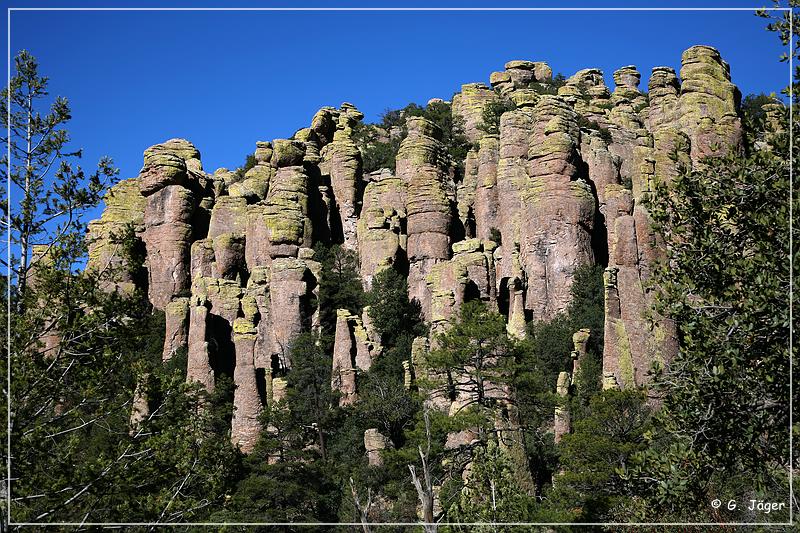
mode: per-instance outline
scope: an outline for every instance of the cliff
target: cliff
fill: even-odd
[[[470,148],[456,173],[438,125],[422,117],[409,117],[393,168],[364,173],[362,150],[353,131],[364,117],[352,104],[323,108],[291,138],[256,143],[255,165],[242,175],[222,169],[211,174],[203,170],[199,151],[187,140],[172,139],[146,149],[141,174],[118,185],[108,195],[104,215],[90,225],[90,269],[125,262],[110,237],[131,222],[145,248],[149,301],[166,313],[165,360],[184,347],[188,352],[188,377],[212,390],[219,372],[231,373],[236,384],[231,439],[245,451],[252,449],[259,432],[258,416],[292,367],[288,349],[295,335],[320,326],[315,305],[320,269],[312,247],[319,242],[332,242],[357,251],[365,288],[380,270],[393,267],[408,277],[409,298],[417,299],[433,332],[441,331],[463,302],[479,298],[506,315],[509,334],[523,336],[526,322],[550,319],[568,307],[575,271],[584,264],[602,264],[605,268],[605,319],[604,386],[625,388],[643,384],[653,363],[667,365],[676,349],[673,324],[652,314],[653,294],[645,284],[662,251],[641,198],[658,182],[668,182],[681,164],[700,165],[704,156],[742,147],[738,89],[730,81],[729,67],[712,47],[695,46],[682,53],[680,77],[669,67],[654,67],[645,94],[640,89],[640,73],[631,65],[616,70],[611,91],[598,69],[581,70],[561,84],[553,83],[552,69],[543,62],[512,61],[490,76],[490,85],[468,83],[452,100],[452,115],[462,122]],[[367,318],[340,311],[336,326],[332,385],[342,390],[342,402],[358,401],[357,369],[367,370],[381,349]],[[487,106],[513,102],[500,117],[496,133],[482,124]],[[133,281],[123,276],[110,281],[124,288]],[[414,346],[422,350],[427,343],[421,338]]]

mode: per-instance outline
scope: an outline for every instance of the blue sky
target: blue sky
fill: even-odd
[[[716,46],[731,66],[733,80],[744,94],[777,91],[788,83],[788,66],[777,61],[783,49],[776,35],[763,30],[767,22],[748,11],[734,12],[184,12],[16,11],[11,14],[11,54],[25,47],[39,59],[42,73],[50,77],[51,94],[69,97],[74,117],[69,126],[75,146],[84,148],[84,167],[92,167],[101,155],[111,155],[124,178],[137,175],[142,163],[142,150],[171,137],[186,137],[200,149],[205,170],[238,166],[258,141],[290,136],[297,129],[307,126],[318,107],[351,102],[365,112],[367,121],[376,121],[383,110],[438,97],[448,99],[466,82],[484,81],[510,59],[546,60],[555,71],[569,76],[581,68],[598,67],[605,72],[607,84],[613,88],[612,72],[621,66],[635,63],[642,74],[642,87],[645,91],[651,67],[665,65],[679,69],[681,52],[696,43]],[[24,6],[100,6],[101,2],[32,2]],[[360,4],[352,2],[345,6],[427,5],[404,2]],[[749,2],[730,1],[702,5],[752,7]],[[442,2],[430,6],[480,6],[476,2]],[[224,3],[199,1],[172,6],[212,6]],[[611,6],[654,5],[641,2],[614,2]],[[671,2],[672,7],[699,5],[691,2]],[[534,3],[508,2],[502,6],[530,6]],[[138,2],[133,6],[166,5],[158,2]],[[304,2],[304,6],[324,6],[330,3]],[[574,2],[570,6],[602,5]]]

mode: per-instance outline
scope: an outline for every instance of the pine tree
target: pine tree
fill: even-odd
[[[9,145],[11,160],[6,153],[0,162],[2,182],[10,179],[13,185],[10,198],[2,204],[4,223],[9,224],[12,242],[17,248],[11,267],[15,278],[15,289],[21,296],[17,301],[18,311],[22,310],[25,304],[29,273],[48,253],[33,254],[35,246],[47,251],[56,246],[66,249],[77,245],[69,240],[84,229],[83,213],[100,202],[106,190],[116,179],[118,172],[109,158],[102,158],[94,172],[88,176],[79,165],[74,165],[72,161],[81,157],[82,150],[71,148],[69,132],[63,128],[72,117],[68,101],[62,97],[55,97],[46,114],[42,115],[41,106],[48,96],[48,78],[39,75],[37,60],[24,49],[14,59],[15,74],[3,92],[0,103],[3,131],[10,131],[10,137],[2,137],[3,143]]]

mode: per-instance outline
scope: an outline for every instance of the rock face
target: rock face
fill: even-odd
[[[132,238],[140,239],[145,228],[144,224],[145,198],[140,194],[138,180],[134,178],[119,182],[104,196],[105,208],[100,219],[89,223],[88,255],[87,268],[100,273],[102,281],[111,286],[118,287],[125,291],[132,291],[135,287],[135,281],[125,263],[122,239],[129,224],[133,232]]]
[[[479,299],[506,316],[508,334],[522,339],[531,320],[549,320],[567,308],[577,268],[598,263],[605,268],[604,387],[627,387],[645,384],[652,364],[668,364],[677,347],[673,325],[652,312],[654,292],[647,284],[655,263],[663,259],[663,245],[653,231],[643,199],[659,183],[669,184],[681,165],[702,165],[704,157],[742,148],[738,90],[731,82],[729,68],[714,48],[696,45],[682,54],[679,80],[673,67],[654,67],[645,94],[639,88],[642,76],[633,65],[615,70],[613,91],[607,87],[600,69],[583,69],[558,85],[548,64],[514,59],[483,83],[464,84],[452,100],[452,116],[470,143],[461,173],[449,159],[440,128],[426,118],[409,116],[394,167],[365,175],[355,129],[364,116],[352,104],[322,108],[292,138],[256,142],[253,166],[245,173],[220,169],[210,175],[202,169],[199,152],[188,140],[172,139],[146,149],[141,173],[110,190],[102,217],[89,225],[89,269],[111,272],[104,282],[109,290],[147,289],[152,306],[165,312],[164,361],[187,351],[187,378],[213,391],[225,374],[234,382],[231,440],[245,452],[252,450],[260,430],[258,418],[268,401],[282,405],[292,367],[291,346],[299,333],[320,330],[318,297],[321,266],[313,257],[315,244],[339,244],[358,253],[362,284],[368,290],[379,272],[390,267],[408,276],[408,298],[418,300],[432,335],[415,339],[410,360],[402,362],[405,388],[415,388],[429,376],[423,357],[465,302]],[[343,406],[358,401],[359,373],[367,372],[383,351],[366,315],[338,310],[330,380]],[[491,394],[505,410],[495,428],[506,436],[513,456],[522,448],[510,392],[494,385]],[[128,273],[116,236],[132,226],[131,244],[146,251],[146,282]],[[590,331],[575,332],[572,375],[559,376],[559,394],[565,395],[578,378]],[[454,413],[470,398],[432,389],[425,401],[431,408]],[[502,100],[514,105],[499,117],[499,133],[488,133],[482,124],[486,107]],[[363,442],[372,465],[389,442],[375,430],[368,430]],[[569,413],[561,409],[555,416],[556,439],[569,431]],[[468,444],[474,436],[469,431],[448,436],[449,446]],[[385,135],[402,136],[400,128]]]
[[[357,249],[357,227],[361,204],[362,182],[362,165],[361,154],[352,137],[354,124],[363,118],[363,114],[349,104],[345,104],[338,118],[338,123],[331,143],[325,146],[322,152],[321,172],[329,177],[338,210],[336,224],[340,225],[345,247],[351,249]]]
[[[442,133],[434,123],[422,117],[412,117],[407,120],[408,136],[403,140],[396,158],[397,176],[407,184],[407,232],[408,238],[407,251],[409,263],[409,297],[419,301],[426,316],[430,308],[431,296],[424,279],[435,264],[449,259],[451,215],[451,199],[447,188],[443,145],[440,141]]]
[[[696,164],[703,157],[711,155],[721,155],[731,149],[741,149],[742,131],[738,111],[741,95],[736,86],[731,83],[729,65],[723,61],[718,51],[710,46],[694,46],[682,53],[680,75],[682,82],[681,86],[679,126],[690,138],[692,159]]]
[[[484,134],[478,127],[483,121],[483,112],[487,104],[498,101],[498,95],[492,90],[484,84],[481,83],[463,84],[461,92],[454,96],[452,104],[452,110],[454,115],[459,117],[463,120],[464,134],[470,142],[477,142]]]
[[[579,130],[575,113],[566,103],[556,97],[543,97],[534,109],[533,135],[529,141],[527,187],[523,190],[522,205],[527,206],[530,214],[528,220],[520,226],[520,261],[528,279],[526,306],[536,319],[550,319],[569,305],[573,273],[579,266],[592,263],[594,258],[591,243],[591,235],[596,201],[587,182],[577,177]]]
[[[357,373],[368,371],[372,364],[373,358],[379,353],[380,348],[369,335],[362,318],[351,314],[345,309],[338,309],[337,314],[337,320],[335,334],[331,383],[332,389],[340,393],[339,401],[340,405],[349,405],[357,401]]]
[[[391,447],[391,441],[374,428],[365,430],[364,435],[364,444],[367,454],[369,466],[383,466],[383,459],[380,453],[384,450]]]
[[[190,142],[178,139],[174,139],[147,149],[144,155],[144,166],[138,179],[141,194],[146,198],[143,240],[146,248],[149,277],[148,289],[151,301],[156,308],[163,309],[173,297],[186,293],[190,285],[190,279],[188,265],[189,251],[192,239],[192,223],[197,197],[190,186],[197,186],[196,173],[200,171],[199,153]]]
[[[393,174],[387,168],[372,174],[364,192],[362,214],[358,222],[357,234],[361,276],[365,289],[369,289],[375,274],[388,267],[399,264],[406,256],[407,237],[404,231],[407,221],[406,207],[408,184]]]
[[[563,436],[569,433],[571,428],[571,423],[569,411],[565,406],[557,406],[555,410],[554,427],[554,439],[556,443],[560,442]],[[569,393],[570,381],[570,375],[566,372],[560,372],[558,378],[556,392],[559,397],[566,399]]]

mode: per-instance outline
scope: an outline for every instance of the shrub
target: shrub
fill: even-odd
[[[511,100],[504,98],[500,98],[499,100],[493,101],[486,105],[483,110],[481,123],[477,125],[477,129],[492,135],[498,135],[500,130],[500,119],[503,113],[515,109],[515,105]]]

